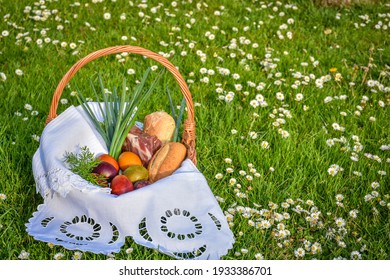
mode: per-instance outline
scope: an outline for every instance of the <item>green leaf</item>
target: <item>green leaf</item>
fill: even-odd
[[[166,88],[168,97],[169,99],[171,111],[172,116],[176,122],[176,116],[175,109],[172,98],[170,92],[168,85]]]
[[[184,112],[184,110],[186,106],[186,101],[184,97],[183,97],[181,102],[179,114],[177,118],[176,120],[175,118],[176,124],[173,140],[175,142],[177,142],[179,137],[179,133],[181,122]]]

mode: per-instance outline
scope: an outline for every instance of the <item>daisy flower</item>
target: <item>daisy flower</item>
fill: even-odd
[[[326,142],[327,146],[332,147],[335,143],[334,139],[330,139],[326,140]]]
[[[297,95],[296,93],[295,99],[296,101],[300,101],[303,100],[303,94],[302,93],[298,93]]]
[[[377,182],[373,182],[372,181],[371,186],[373,189],[376,189],[381,185]]]
[[[237,182],[238,181],[234,178],[231,178],[229,181],[229,185],[232,186],[234,186]]]
[[[374,87],[376,83],[375,82],[374,80],[368,80],[367,82],[367,86],[372,87]]]
[[[271,223],[267,220],[262,220],[260,224],[262,229],[269,229],[271,227]]]
[[[313,254],[317,254],[322,252],[322,248],[320,243],[316,242],[312,244],[310,250],[311,248],[311,253]]]
[[[252,108],[256,108],[260,105],[259,101],[255,100],[251,100],[250,102],[250,106],[254,107]]]
[[[232,222],[234,217],[232,214],[227,214],[225,215],[227,222]]]
[[[279,101],[283,101],[284,100],[284,96],[283,93],[279,92],[276,93],[276,97]]]
[[[329,96],[324,99],[324,103],[328,103],[332,101],[333,99],[333,97]]]
[[[351,254],[351,259],[356,260],[360,260],[361,258],[361,254],[357,251],[352,251]]]
[[[246,254],[250,251],[247,249],[243,248],[240,250],[242,254]]]
[[[234,99],[234,93],[232,92],[228,92],[228,93],[225,97],[225,101],[229,103],[230,102]]]
[[[332,126],[334,130],[340,130],[340,125],[337,123],[333,123]]]
[[[256,253],[255,255],[255,259],[258,260],[264,260],[264,256],[260,253]]]
[[[107,12],[106,14],[105,12],[103,16],[105,20],[107,20],[111,19],[111,14]]]
[[[230,167],[226,169],[226,172],[229,173],[233,173],[234,171],[234,169]]]
[[[24,260],[28,259],[30,254],[30,253],[24,250],[22,250],[18,257],[19,259]]]
[[[72,258],[74,260],[81,260],[83,254],[81,253],[83,252],[77,251],[75,252],[74,253],[74,254]]]
[[[305,255],[305,251],[304,249],[300,247],[301,248],[299,248],[295,250],[294,251],[295,256],[298,257],[304,257]]]
[[[259,136],[258,135],[256,132],[252,131],[250,133],[249,131],[249,136],[251,139],[255,139]]]
[[[349,216],[354,219],[357,218],[358,210],[354,209],[355,210],[351,210],[349,213]]]
[[[282,129],[281,134],[283,138],[288,138],[290,135],[288,131],[284,130],[283,131]]]
[[[62,253],[56,253],[53,258],[55,259],[53,260],[61,260],[64,256],[64,254]]]
[[[237,80],[240,79],[240,75],[236,73],[235,73],[232,75],[233,79]]]
[[[345,226],[346,223],[345,220],[339,217],[340,218],[336,218],[335,222],[337,226],[338,227],[340,228]]]
[[[35,134],[33,134],[32,137],[32,139],[38,142],[40,141],[40,136],[39,136]]]
[[[331,165],[328,169],[328,174],[332,176],[334,176],[340,171],[340,167],[338,165],[335,164]]]
[[[261,143],[261,147],[264,149],[269,149],[270,146],[268,142],[266,141],[262,141]]]
[[[207,73],[207,69],[205,68],[201,68],[200,71],[201,74],[206,74]]]
[[[208,69],[207,72],[207,74],[213,76],[211,75],[215,75],[215,71],[212,69]]]

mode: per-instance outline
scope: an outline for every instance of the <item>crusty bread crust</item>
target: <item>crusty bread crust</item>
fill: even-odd
[[[176,142],[169,142],[162,146],[155,154],[150,161],[148,166],[149,176],[149,181],[154,182],[170,175],[177,169],[179,168],[182,162],[186,158],[187,151],[186,147],[182,143]]]
[[[176,126],[175,121],[172,116],[165,112],[161,111],[162,112],[154,112],[144,117],[144,132],[152,136],[155,136],[163,143],[171,142],[175,131]]]

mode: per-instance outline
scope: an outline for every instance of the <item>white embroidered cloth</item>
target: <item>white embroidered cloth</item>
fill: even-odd
[[[42,133],[40,145],[33,158],[33,171],[37,189],[44,199],[44,203],[40,205],[26,225],[28,233],[38,240],[63,246],[68,249],[107,254],[120,251],[126,236],[131,236],[136,243],[154,249],[178,259],[219,259],[231,249],[234,242],[234,237],[219,206],[204,177],[190,160],[185,160],[175,173],[144,188],[119,196],[112,195],[109,188],[101,188],[90,183],[68,170],[63,160],[64,152],[72,152],[81,147],[86,146],[95,154],[107,152],[104,142],[81,107],[72,106],[48,124]],[[96,102],[89,105],[96,109]]]

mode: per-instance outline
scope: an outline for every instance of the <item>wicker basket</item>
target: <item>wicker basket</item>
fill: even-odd
[[[191,94],[186,83],[175,66],[162,56],[140,47],[130,46],[116,46],[96,51],[88,55],[76,63],[64,76],[55,90],[45,128],[41,136],[40,145],[33,158],[33,171],[37,190],[45,200],[26,224],[27,232],[37,240],[60,245],[71,250],[78,250],[105,254],[119,251],[125,243],[125,237],[130,236],[138,244],[154,249],[178,259],[218,259],[230,250],[234,242],[234,238],[225,217],[208,185],[206,179],[196,166],[194,108]],[[56,114],[58,103],[64,88],[76,72],[87,63],[102,56],[124,52],[143,55],[157,61],[172,73],[178,83],[186,101],[188,112],[184,125],[182,142],[187,148],[187,157],[179,168],[171,175],[155,182],[146,187],[117,196],[110,194],[109,189],[96,186],[86,181],[68,169],[61,158],[64,152],[84,143],[96,154],[106,148],[80,106],[76,107],[71,106],[59,115]]]

